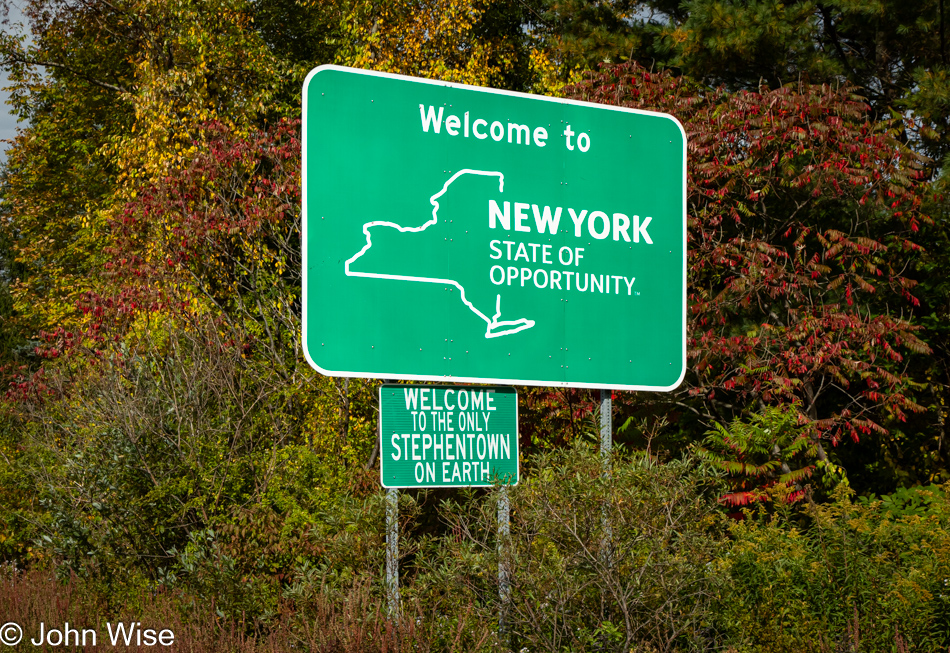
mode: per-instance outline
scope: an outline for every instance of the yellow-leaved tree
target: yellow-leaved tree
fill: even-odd
[[[525,26],[525,4],[510,0],[394,0],[388,3],[369,0],[351,0],[343,13],[344,44],[337,53],[337,64],[452,82],[524,91],[549,92],[553,81],[553,69],[548,56],[536,46]]]

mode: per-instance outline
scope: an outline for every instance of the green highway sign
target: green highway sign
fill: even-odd
[[[323,65],[310,73],[303,88],[303,347],[310,365],[326,375],[413,380],[499,383],[640,390],[671,390],[685,375],[686,300],[686,138],[680,123],[669,115]]]
[[[434,386],[386,384],[380,387],[380,454],[381,484],[387,488],[453,487],[491,486],[497,483],[516,485],[519,479],[518,410],[516,391],[510,387]]]

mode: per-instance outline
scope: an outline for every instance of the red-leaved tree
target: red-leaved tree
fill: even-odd
[[[769,405],[796,404],[821,461],[827,456],[821,444],[885,433],[888,420],[900,420],[921,409],[911,396],[913,382],[905,370],[907,354],[929,352],[913,322],[915,281],[904,275],[910,260],[921,249],[914,237],[930,219],[921,210],[925,160],[899,141],[900,124],[873,123],[855,88],[801,85],[757,92],[710,90],[665,72],[652,73],[634,64],[608,66],[567,90],[570,98],[669,113],[681,120],[688,136],[688,371],[685,383],[668,399],[679,409],[720,425]],[[591,396],[575,392],[577,402],[591,406]]]

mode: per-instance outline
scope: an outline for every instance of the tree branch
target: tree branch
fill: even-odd
[[[30,66],[40,66],[50,68],[57,68],[66,71],[87,82],[103,89],[125,94],[132,93],[129,89],[95,79],[68,65],[58,62],[33,60],[12,54],[8,54],[2,65],[7,68],[11,63],[15,63]]]

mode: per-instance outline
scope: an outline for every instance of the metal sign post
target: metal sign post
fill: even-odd
[[[398,503],[399,489],[391,488],[386,490],[386,582],[388,609],[390,618],[398,620],[400,611],[399,576],[398,562],[399,556],[398,536],[399,532],[398,521]]]
[[[612,449],[612,394],[610,390],[602,389],[600,392],[600,419],[601,453],[605,475],[609,473],[609,466]]]
[[[604,478],[609,478],[610,472],[612,449],[612,395],[611,390],[603,389],[600,392],[600,409],[602,473]],[[602,545],[602,557],[608,566],[612,563],[612,528],[609,517],[609,506],[605,503],[602,507],[602,522],[604,533],[604,537]]]
[[[506,556],[508,555],[510,542],[510,504],[507,486],[502,486],[499,491],[497,519],[498,523],[498,556],[499,560],[498,571],[500,605],[499,616],[499,634],[505,633],[507,628],[508,612],[511,597],[510,578],[510,570]]]

